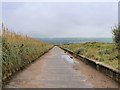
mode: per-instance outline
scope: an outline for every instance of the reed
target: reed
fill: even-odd
[[[46,52],[51,48],[53,47],[53,45],[39,41],[27,36],[27,35],[25,36],[21,34],[11,31],[7,30],[9,29],[2,26],[2,79],[3,81],[7,79],[17,71],[18,71],[24,68],[24,67],[32,62],[40,56],[44,54]]]

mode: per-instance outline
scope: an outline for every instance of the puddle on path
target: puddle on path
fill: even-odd
[[[74,64],[74,60],[72,58],[71,59],[69,55],[61,55],[61,57],[65,59],[67,61],[72,64]]]
[[[76,63],[80,63],[72,59],[74,57],[70,57],[69,55],[61,55],[62,59],[63,58],[68,62],[72,64]]]
[[[68,55],[61,55],[61,57],[71,64],[73,64],[73,69],[78,70],[80,70],[78,66],[73,63],[80,63],[72,59],[73,57],[72,58]]]
[[[61,53],[62,55],[60,56],[68,62],[72,64],[76,63],[80,63],[79,62],[73,59],[74,58],[66,54],[68,53],[66,51],[62,51]]]

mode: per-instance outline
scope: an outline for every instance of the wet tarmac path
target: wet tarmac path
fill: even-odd
[[[74,63],[70,63],[72,62],[68,60],[70,59],[71,60],[68,55],[67,59],[62,56],[65,55],[64,51],[57,47],[54,47],[49,53],[51,54],[46,58],[43,59],[45,59],[44,62],[41,62],[37,61],[25,70],[18,74],[12,79],[8,85],[6,85],[6,88],[88,88],[86,87],[90,88],[94,86],[88,81],[87,80],[86,76],[84,74],[83,75],[79,69],[75,69],[78,67],[75,67],[75,63],[72,61]],[[34,70],[35,66],[38,67],[36,66],[42,65],[38,63],[42,63],[43,64],[40,70],[38,68]],[[38,60],[41,60],[42,58],[41,59]],[[33,70],[35,71],[32,71]]]
[[[94,86],[82,72],[79,67],[77,67],[76,63],[80,63],[76,61],[72,58],[66,53],[58,47],[56,45],[54,48],[44,55],[39,59],[33,63],[28,67],[14,76],[10,81],[5,87],[6,88],[93,88]]]

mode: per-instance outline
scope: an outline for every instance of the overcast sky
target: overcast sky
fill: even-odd
[[[22,34],[26,34],[33,37],[112,37],[111,27],[118,23],[118,3],[116,2],[77,2],[73,3],[73,2],[49,2],[35,2],[37,3],[31,2],[16,2],[18,3],[12,2],[6,2],[2,3],[2,19],[4,26],[5,26],[12,30],[17,32],[21,32]]]

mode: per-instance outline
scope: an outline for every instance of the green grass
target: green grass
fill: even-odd
[[[68,49],[72,51],[76,54],[78,54],[86,56],[88,58],[90,58],[100,62],[104,62],[104,63],[109,65],[117,69],[118,69],[118,63],[119,59],[118,56],[118,52],[116,48],[116,45],[113,43],[106,43],[92,42],[85,42],[87,43],[77,44],[62,45],[59,47],[62,47]]]

